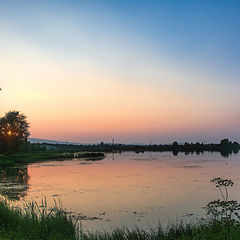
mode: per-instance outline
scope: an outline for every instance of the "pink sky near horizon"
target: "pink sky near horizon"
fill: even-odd
[[[172,43],[168,43],[160,37],[168,33],[158,30],[158,34],[147,34],[148,28],[140,30],[129,19],[129,25],[124,21],[125,15],[114,15],[108,8],[99,10],[84,6],[77,8],[83,14],[78,14],[66,6],[57,10],[51,6],[46,5],[45,11],[41,11],[33,4],[32,9],[22,9],[25,18],[15,8],[16,14],[11,12],[11,6],[5,5],[8,10],[0,16],[0,29],[2,34],[0,40],[0,89],[0,117],[10,110],[18,110],[27,115],[31,126],[31,137],[65,141],[90,142],[110,142],[113,137],[116,142],[137,143],[147,143],[151,140],[156,143],[162,143],[174,141],[218,141],[223,138],[227,137],[234,140],[240,141],[240,113],[238,104],[240,84],[237,72],[233,72],[229,75],[231,68],[219,63],[216,54],[215,61],[211,61],[211,53],[204,42],[199,41],[206,54],[206,60],[194,52],[199,46],[179,48]],[[216,53],[222,49],[221,41],[218,46],[214,43]],[[189,31],[186,36],[193,30],[186,20]],[[214,50],[211,40],[208,47]],[[223,53],[222,59],[227,59]]]
[[[234,126],[233,123],[237,127],[238,120],[232,122],[228,115],[224,118],[218,109],[214,110],[212,106],[204,106],[199,103],[198,108],[194,110],[196,106],[189,97],[183,94],[163,91],[160,89],[147,88],[147,86],[126,87],[122,86],[110,85],[107,90],[101,89],[100,85],[98,89],[88,89],[85,93],[80,91],[81,86],[78,88],[70,86],[69,87],[73,93],[68,95],[66,90],[57,89],[56,91],[62,91],[62,97],[60,93],[55,93],[51,87],[42,90],[43,94],[39,90],[31,89],[24,90],[24,86],[9,86],[5,83],[1,95],[1,116],[8,110],[19,110],[28,116],[29,121],[31,124],[31,137],[67,141],[88,142],[98,142],[103,141],[110,142],[112,138],[119,142],[128,142],[147,143],[151,140],[156,143],[160,143],[177,140],[182,141],[214,141],[229,136],[228,134]],[[80,95],[77,93],[79,88]]]
[[[134,142],[147,143],[151,140],[157,143],[176,140],[183,141],[215,141],[225,137],[231,137],[237,140],[235,134],[239,129],[239,118],[236,114],[236,106],[230,102],[236,102],[235,88],[230,90],[225,100],[211,84],[201,83],[192,84],[188,77],[181,87],[180,84],[183,77],[180,73],[176,75],[163,69],[156,73],[157,65],[152,78],[161,79],[171,77],[172,81],[152,82],[147,81],[146,72],[135,77],[122,78],[116,73],[90,65],[83,69],[76,69],[68,62],[63,63],[48,55],[40,57],[35,55],[30,51],[26,57],[28,61],[22,61],[23,55],[18,55],[14,57],[5,56],[5,61],[0,60],[2,66],[1,75],[9,81],[1,82],[0,111],[1,115],[10,110],[18,110],[27,115],[31,126],[31,137],[84,142],[90,142],[109,141],[113,138],[120,142]],[[225,84],[219,85],[222,88],[226,88]]]

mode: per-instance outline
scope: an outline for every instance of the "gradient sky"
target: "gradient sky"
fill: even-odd
[[[75,1],[71,0],[45,1],[0,1],[0,86],[3,90],[0,94],[0,116],[10,110],[18,110],[27,115],[31,125],[31,137],[84,142],[110,141],[114,137],[116,142],[137,143],[148,143],[151,139],[153,143],[162,143],[174,141],[217,141],[225,136],[240,142],[240,110],[239,106],[240,74],[240,2],[229,0],[186,1],[182,0],[148,1],[143,0],[121,1],[113,0],[103,1]]]

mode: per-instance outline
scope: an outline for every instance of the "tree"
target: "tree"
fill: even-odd
[[[220,145],[223,146],[227,146],[229,144],[229,140],[227,139],[223,139],[222,141],[221,139]]]
[[[2,148],[2,151],[7,152],[16,151],[22,143],[26,143],[27,139],[30,135],[29,128],[30,124],[27,122],[27,118],[24,114],[20,114],[20,112],[18,111],[10,111],[6,113],[4,117],[0,118],[0,140]]]

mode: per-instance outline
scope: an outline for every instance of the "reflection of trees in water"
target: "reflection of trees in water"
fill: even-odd
[[[29,179],[28,168],[26,167],[23,167],[19,168],[7,168],[0,170],[0,194],[7,197],[12,200],[18,200],[22,197],[26,196],[28,188],[29,188]]]
[[[232,151],[228,150],[230,151],[225,150],[227,151],[219,151],[222,157],[227,158],[231,156],[233,154],[237,154],[240,152],[237,150],[232,150],[234,151],[230,150]],[[189,155],[191,154],[193,155],[195,153],[197,155],[203,154],[205,152],[203,151],[185,151],[185,153],[184,151],[185,155]],[[180,151],[173,150],[172,152],[174,156],[178,156],[178,155]],[[210,151],[211,153],[214,151]]]

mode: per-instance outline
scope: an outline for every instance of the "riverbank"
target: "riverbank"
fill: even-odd
[[[135,230],[123,229],[116,229],[111,232],[97,233],[93,233],[83,234],[82,237],[83,240],[231,240],[239,240],[240,232],[240,226],[233,226],[228,230],[228,226],[217,226],[205,224],[199,224],[195,225],[187,224],[180,224],[178,225],[171,225],[165,232],[161,226],[156,229],[151,229],[145,230],[137,228]],[[230,231],[228,236],[226,235],[228,231]]]
[[[105,157],[105,154],[101,152],[79,152],[75,153],[71,152],[66,152],[54,151],[50,150],[48,151],[44,151],[25,153],[17,153],[6,155],[8,154],[1,154],[0,157],[0,167],[9,167],[14,166],[17,164],[26,164],[38,162],[42,162],[50,160],[60,160],[76,158],[84,158],[93,160],[96,159],[96,160],[101,159]]]
[[[215,224],[211,223],[186,224],[182,223],[175,225],[171,225],[164,231],[160,225],[156,228],[150,228],[146,230],[137,228],[130,230],[126,228],[122,229],[118,228],[114,229],[110,232],[84,232],[79,226],[78,222],[71,217],[67,215],[60,205],[56,205],[52,208],[49,209],[45,200],[39,207],[35,202],[26,203],[24,208],[12,207],[10,203],[2,199],[0,202],[0,239],[5,239],[48,240],[221,240],[225,239],[238,240],[240,235],[240,224],[225,224],[221,222]]]

